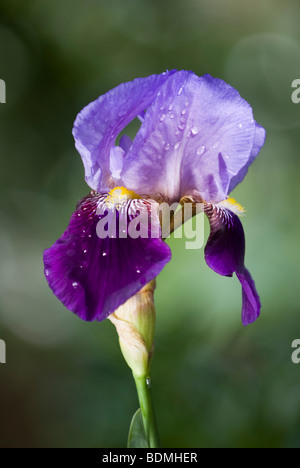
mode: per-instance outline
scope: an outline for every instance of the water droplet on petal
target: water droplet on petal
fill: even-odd
[[[185,124],[180,124],[179,126],[178,124],[178,129],[182,131],[185,129]]]
[[[170,119],[173,119],[175,117],[173,113],[170,114]]]
[[[141,272],[138,268],[136,271],[139,275]]]
[[[186,107],[188,107],[189,103],[189,101],[186,101],[185,104]]]
[[[166,119],[166,115],[164,114],[162,114],[160,118],[160,122],[162,122]]]
[[[50,270],[48,269],[45,270],[45,275],[48,277],[50,274]]]
[[[187,111],[186,109],[183,109],[181,113],[183,115],[185,115]]]
[[[107,256],[107,252],[103,252],[102,255],[103,257]]]
[[[195,128],[194,126],[191,130],[192,135],[194,135],[194,136],[198,134],[199,132],[199,128],[195,126]]]
[[[73,282],[72,285],[73,288],[76,289],[78,288],[79,284],[78,282]]]
[[[178,92],[178,96],[182,94],[184,87],[185,86],[181,86]]]
[[[243,124],[241,122],[239,125],[238,123],[238,128],[243,128]]]
[[[170,145],[168,142],[165,146],[165,150],[168,151],[170,149]]]
[[[175,151],[176,150],[180,147],[180,143],[178,140],[178,143],[177,141],[175,145],[174,146]]]
[[[204,146],[200,146],[197,150],[196,152],[198,156],[200,156],[204,154],[206,150],[206,147]]]
[[[152,378],[148,377],[146,379],[146,386],[149,388],[151,388],[151,383],[152,385],[151,379]]]
[[[170,103],[169,110],[170,112],[173,108],[173,105],[171,104]]]

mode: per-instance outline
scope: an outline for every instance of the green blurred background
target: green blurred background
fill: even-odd
[[[74,147],[71,131],[76,114],[89,102],[119,83],[173,68],[191,69],[199,75],[206,73],[222,78],[237,88],[253,107],[256,120],[268,130],[266,145],[243,183],[232,195],[248,210],[243,220],[247,241],[246,263],[255,278],[263,305],[261,319],[244,330],[240,320],[241,292],[237,279],[219,277],[206,266],[202,251],[186,251],[183,240],[170,239],[174,259],[159,276],[156,296],[157,314],[156,351],[153,367],[153,394],[164,447],[300,447],[300,366],[291,362],[291,342],[300,337],[299,285],[300,261],[299,180],[300,106],[291,102],[291,82],[300,76],[300,5],[298,0],[84,0],[25,0],[0,0],[0,78],[7,82],[7,104],[0,104],[0,338],[7,342],[7,365],[0,364],[0,447],[125,447],[130,418],[138,405],[133,381],[119,350],[116,333],[110,322],[84,323],[61,305],[48,288],[43,275],[42,254],[63,232],[78,199],[87,193],[81,160]]]

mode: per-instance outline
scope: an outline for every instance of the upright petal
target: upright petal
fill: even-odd
[[[229,193],[243,180],[246,175],[248,171],[249,167],[258,155],[265,142],[266,137],[266,133],[265,129],[256,123],[255,130],[254,140],[252,150],[249,157],[247,164],[240,170],[238,174],[231,179],[229,188],[228,193]]]
[[[73,131],[76,147],[82,158],[85,169],[85,175],[86,181],[91,188],[95,190],[102,191],[111,186],[109,162],[110,156],[110,152],[114,145],[117,136],[128,124],[151,104],[161,86],[174,71],[170,71],[159,75],[153,75],[146,78],[140,78],[130,82],[122,84],[103,95],[83,109],[78,115],[75,121]]]
[[[231,180],[250,164],[262,145],[262,139],[256,139],[256,124],[253,118],[252,108],[239,94],[236,90],[222,80],[206,75],[200,78],[191,72],[181,71],[169,77],[162,86],[155,100],[146,112],[144,121],[126,157],[121,175],[124,184],[139,193],[161,194],[169,201],[174,201],[196,190],[203,199],[218,202],[226,198]]]
[[[239,205],[228,200],[217,205],[205,204],[205,211],[209,219],[211,231],[205,249],[205,259],[209,267],[222,276],[231,276],[235,272],[242,286],[242,321],[245,326],[255,321],[260,316],[261,303],[253,280],[249,272],[244,266],[245,246],[245,239],[243,227],[237,213],[240,213],[241,209]]]
[[[69,226],[61,238],[50,248],[44,252],[45,275],[50,287],[65,306],[84,320],[90,321],[104,319],[137,292],[146,284],[157,276],[171,257],[170,249],[159,237],[160,227],[156,209],[156,203],[143,200],[130,200],[119,209],[109,203],[107,197],[91,194],[82,201],[71,218]],[[130,222],[141,212],[146,213],[154,226],[154,230],[158,235],[131,238],[128,234],[129,230],[124,233],[124,227],[130,229]],[[107,222],[107,235],[99,230],[99,223]]]

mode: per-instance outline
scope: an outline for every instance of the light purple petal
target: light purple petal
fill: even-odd
[[[169,201],[177,201],[183,196],[196,190],[204,200],[218,202],[226,198],[231,181],[244,168],[249,165],[250,154],[258,153],[262,142],[255,139],[256,126],[251,107],[239,94],[235,89],[221,80],[207,75],[199,77],[191,72],[181,71],[170,76],[160,89],[156,99],[146,112],[144,121],[126,157],[121,175],[124,185],[139,193],[147,193],[153,195],[162,195]]]
[[[119,183],[121,173],[123,165],[125,153],[122,147],[120,146],[113,146],[115,147],[111,148],[110,155],[110,163],[109,167],[111,175],[117,184]]]
[[[84,320],[91,321],[104,319],[137,292],[146,284],[157,276],[171,257],[170,249],[159,237],[153,238],[120,238],[118,226],[116,238],[108,237],[100,239],[98,228],[99,220],[104,219],[106,215],[116,214],[118,222],[120,222],[118,210],[108,210],[105,203],[106,197],[92,194],[83,200],[71,218],[69,226],[61,238],[50,248],[44,252],[45,275],[50,287],[65,306]],[[154,207],[155,202],[139,200],[134,200],[124,207],[122,221],[125,221],[124,214],[130,219],[134,219],[138,211],[147,210],[157,232],[160,230],[158,217]],[[111,234],[112,226],[107,229]]]
[[[242,321],[245,326],[252,323],[259,317],[261,308],[261,304],[259,296],[256,290],[255,284],[248,270],[245,268],[243,273],[237,273],[237,276],[242,286],[242,299],[243,303],[242,308]]]
[[[237,175],[232,178],[230,182],[230,186],[228,192],[229,193],[241,182],[242,182],[248,171],[249,167],[254,161],[258,155],[265,142],[266,137],[266,133],[265,129],[256,123],[254,139],[252,150],[247,163],[239,172]]]
[[[82,158],[85,169],[85,175],[86,181],[91,188],[98,191],[102,191],[111,185],[109,165],[110,153],[111,148],[114,146],[116,138],[121,131],[136,117],[151,104],[161,86],[174,71],[164,73],[160,75],[153,75],[146,78],[140,78],[130,82],[122,84],[103,95],[83,109],[78,115],[75,121],[73,131],[76,147]]]
[[[205,249],[205,259],[209,267],[222,276],[232,276],[235,272],[242,286],[242,321],[245,326],[253,322],[259,317],[261,306],[259,296],[256,290],[255,284],[249,272],[244,266],[245,244],[244,230],[238,216],[228,209],[221,208],[215,205],[205,205],[205,211],[209,219],[211,231]]]
[[[131,138],[127,135],[122,135],[122,137],[120,139],[119,145],[123,150],[125,154],[128,152],[132,144],[133,143]]]

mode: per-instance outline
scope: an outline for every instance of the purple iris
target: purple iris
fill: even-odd
[[[67,229],[60,239],[44,253],[45,275],[52,290],[65,306],[84,320],[103,320],[158,275],[171,258],[170,248],[161,238],[160,222],[157,208],[161,202],[174,203],[188,197],[195,202],[202,202],[210,223],[211,232],[205,249],[205,259],[210,268],[224,276],[236,274],[242,286],[242,320],[245,326],[257,319],[260,313],[260,302],[253,279],[244,265],[245,241],[243,228],[239,218],[241,207],[227,196],[243,179],[264,143],[266,131],[254,121],[251,107],[231,85],[207,75],[200,77],[191,72],[176,70],[122,84],[101,96],[81,111],[74,124],[73,135],[85,168],[85,178],[92,191],[87,197],[80,201]],[[102,237],[97,234],[97,224],[109,215],[125,225],[141,213],[148,215],[158,235],[133,238],[119,234]],[[142,123],[133,141],[123,134],[117,145],[117,136],[137,116]]]

